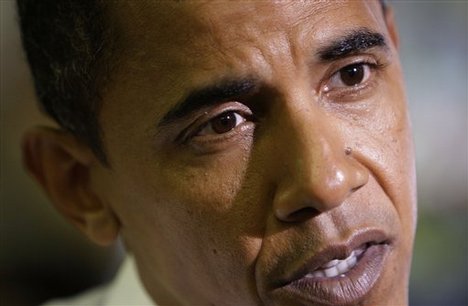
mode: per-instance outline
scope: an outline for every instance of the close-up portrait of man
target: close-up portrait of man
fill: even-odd
[[[75,296],[47,302],[52,305],[408,305],[410,271],[416,227],[416,175],[412,133],[399,53],[400,40],[391,4],[384,1],[187,1],[17,0],[17,11],[21,38],[40,108],[54,123],[29,127],[23,134],[21,144],[23,164],[63,218],[98,246],[110,246],[121,240],[126,256],[117,274],[109,283]]]

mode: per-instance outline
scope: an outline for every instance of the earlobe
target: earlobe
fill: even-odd
[[[399,35],[394,16],[394,12],[392,7],[388,6],[387,6],[384,13],[384,16],[387,27],[388,30],[393,43],[396,49],[399,49]]]
[[[115,215],[106,203],[106,199],[99,195],[97,187],[93,185],[91,177],[97,169],[101,166],[90,149],[70,134],[58,129],[42,127],[38,127],[28,130],[24,135],[22,144],[23,158],[23,164],[31,175],[35,178],[45,191],[55,207],[68,221],[77,227],[94,242],[103,246],[112,244],[119,234],[119,223]]]

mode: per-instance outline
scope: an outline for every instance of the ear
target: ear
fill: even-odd
[[[30,173],[39,183],[47,194],[57,210],[94,242],[104,246],[112,244],[119,234],[119,223],[116,217],[104,199],[98,195],[93,185],[92,175],[102,166],[97,160],[91,150],[72,135],[64,131],[58,129],[42,127],[38,127],[28,130],[24,135],[22,144],[23,164]]]
[[[399,44],[400,44],[398,31],[395,20],[394,16],[394,12],[393,8],[389,5],[387,5],[384,14],[385,22],[390,35],[390,37],[396,49],[399,49]]]

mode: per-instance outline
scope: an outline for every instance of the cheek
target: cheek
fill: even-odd
[[[168,174],[164,191],[167,196],[164,201],[168,204],[164,217],[169,215],[167,223],[175,220],[180,225],[179,230],[181,235],[188,237],[190,241],[197,241],[198,246],[202,246],[201,251],[206,257],[211,257],[232,262],[224,265],[228,267],[233,265],[248,266],[255,258],[258,251],[258,242],[261,238],[263,212],[259,203],[261,192],[257,186],[251,187],[254,179],[249,173],[247,156],[234,150],[231,154],[210,160],[210,162],[199,167],[182,167]],[[217,266],[216,270],[220,270],[222,266]]]
[[[233,150],[229,153],[216,158],[198,159],[196,163],[182,155],[158,156],[158,162],[140,166],[136,163],[130,163],[117,188],[120,192],[115,198],[121,203],[116,209],[123,225],[123,236],[135,254],[144,258],[153,271],[152,275],[180,275],[167,280],[173,287],[182,287],[177,290],[187,291],[183,287],[187,282],[187,278],[193,278],[192,283],[199,284],[200,288],[194,288],[194,292],[202,292],[206,295],[215,295],[214,291],[208,293],[206,288],[216,288],[221,292],[238,297],[243,293],[252,291],[253,265],[261,244],[261,231],[262,217],[258,202],[260,190],[248,188],[256,178],[250,177],[248,167],[248,150]],[[228,278],[233,286],[223,286]],[[183,269],[184,273],[172,273]],[[248,296],[243,296],[243,300],[248,300]]]
[[[392,199],[400,217],[405,218],[414,214],[415,196],[415,177],[414,156],[410,122],[407,110],[406,98],[403,91],[404,86],[401,79],[388,77],[380,90],[380,94],[371,101],[368,105],[375,105],[369,112],[362,125],[348,131],[346,137],[354,142],[354,146],[361,152],[363,157],[382,186]],[[395,76],[401,74],[399,65],[393,65],[386,74]]]
[[[353,149],[353,154],[362,164],[366,166],[376,182],[374,188],[368,188],[377,193],[385,193],[392,205],[390,208],[399,220],[398,230],[403,249],[410,250],[412,245],[416,222],[416,195],[414,155],[410,124],[407,111],[406,99],[402,90],[403,86],[399,78],[384,78],[388,80],[379,88],[379,94],[368,103],[369,108],[357,114],[362,120],[353,121],[349,120],[344,124],[343,133],[345,142],[350,144]],[[398,75],[399,66],[389,67],[388,75]],[[402,258],[410,258],[406,256]]]
[[[402,90],[403,86],[400,79],[395,79],[389,86],[388,100],[390,101],[386,116],[386,123],[381,138],[382,145],[381,150],[382,156],[387,156],[388,185],[394,187],[389,191],[395,200],[394,203],[401,219],[406,233],[414,233],[415,228],[416,208],[416,192],[415,171],[414,152],[411,129],[405,96]],[[406,236],[412,237],[411,234]]]

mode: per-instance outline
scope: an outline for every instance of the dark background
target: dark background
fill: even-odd
[[[468,3],[464,1],[389,1],[395,9],[401,36],[401,56],[405,74],[415,138],[418,174],[419,222],[417,233],[410,292],[410,305],[468,305],[468,210],[467,199],[468,99],[467,95],[468,81]],[[93,246],[57,215],[39,189],[21,168],[19,145],[21,135],[27,126],[48,122],[36,110],[31,80],[20,45],[14,2],[10,0],[1,0],[1,29],[0,174],[0,305],[35,305],[52,296],[70,294],[109,279],[113,274],[121,256],[119,247],[104,249]]]

